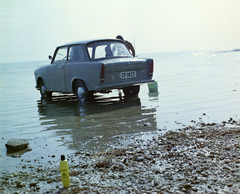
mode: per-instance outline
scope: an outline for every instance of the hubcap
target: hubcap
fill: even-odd
[[[86,95],[85,91],[83,87],[78,87],[77,91],[78,99],[82,101],[83,103],[85,101]]]

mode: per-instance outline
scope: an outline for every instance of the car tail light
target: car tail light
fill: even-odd
[[[105,72],[105,66],[103,63],[101,66],[100,82],[103,83],[104,82]]]
[[[149,76],[152,77],[153,75],[154,68],[154,64],[153,59],[150,59],[150,67]]]

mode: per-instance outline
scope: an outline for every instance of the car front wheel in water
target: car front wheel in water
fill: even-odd
[[[52,97],[52,92],[47,91],[43,81],[42,79],[39,83],[39,88],[41,96],[45,98],[49,98]]]

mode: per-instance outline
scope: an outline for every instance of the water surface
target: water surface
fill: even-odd
[[[168,52],[142,55],[138,57],[150,57],[154,59],[154,78],[158,84],[158,93],[149,93],[147,84],[142,85],[138,98],[125,99],[123,95],[116,89],[110,94],[96,94],[94,102],[80,105],[73,95],[60,95],[54,94],[52,100],[41,99],[39,92],[35,89],[34,70],[40,66],[48,63],[48,61],[11,63],[0,64],[0,136],[1,140],[0,153],[0,169],[13,171],[22,160],[38,161],[42,163],[58,159],[61,154],[69,154],[79,150],[100,151],[109,147],[111,142],[140,132],[143,138],[147,136],[148,132],[154,132],[159,129],[170,130],[182,127],[181,123],[187,125],[193,124],[192,121],[221,122],[230,118],[239,120],[240,106],[240,52],[226,52],[222,53],[210,52]],[[6,153],[5,143],[12,138],[26,138],[30,143],[31,151],[26,152],[19,158],[14,158]]]

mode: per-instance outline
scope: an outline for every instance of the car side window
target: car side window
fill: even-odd
[[[67,59],[67,51],[68,47],[66,46],[67,47],[63,47],[59,48],[55,56],[54,61],[55,62],[59,62],[68,60]]]
[[[83,55],[82,47],[79,45],[72,45],[71,47],[70,45],[68,57],[68,61],[83,61],[84,58]]]
[[[90,59],[93,59],[94,57],[93,50],[94,52],[93,47],[87,46],[89,47],[87,47]]]

